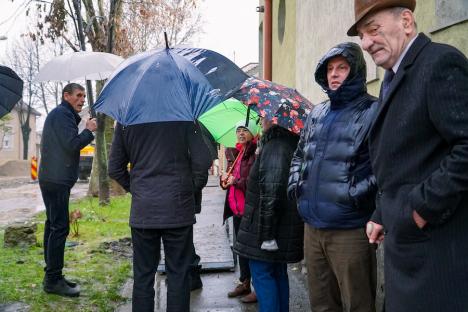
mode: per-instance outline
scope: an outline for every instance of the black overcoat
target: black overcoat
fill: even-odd
[[[240,255],[246,258],[269,262],[289,263],[298,262],[303,259],[303,244],[304,226],[296,207],[296,201],[287,199],[287,187],[290,163],[299,138],[287,130],[278,126],[274,126],[266,132],[261,141],[261,149],[250,171],[247,188],[244,214],[242,218],[234,249]],[[267,251],[260,248],[263,241],[273,240],[274,238],[277,242],[279,249],[275,251]]]
[[[386,311],[410,312],[421,311],[468,311],[468,62],[463,54],[451,46],[431,42],[424,34],[419,34],[405,56],[390,86],[388,96],[381,101],[370,135],[370,156],[380,192],[377,198],[377,208],[372,218],[376,222],[384,225],[386,232],[384,243],[385,255]],[[417,227],[411,216],[414,210],[429,222],[422,230]]]
[[[197,210],[196,196],[207,183],[207,172],[211,164],[211,158],[207,147],[196,124],[191,121],[169,121],[132,125],[125,127],[117,123],[109,158],[109,176],[117,181],[126,190],[132,194],[132,201],[130,215],[130,227],[145,229],[159,229],[184,227],[195,223],[195,214]],[[130,170],[127,169],[130,162]]]

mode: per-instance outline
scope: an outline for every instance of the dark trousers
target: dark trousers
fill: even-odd
[[[289,285],[287,269],[287,263],[278,263],[268,262],[250,259],[249,263],[252,275],[252,278],[259,304],[259,312],[289,312]]]
[[[165,265],[167,276],[167,312],[189,312],[190,308],[190,271],[193,260],[193,230],[191,225],[185,227],[170,229],[143,229],[131,228],[133,248],[133,264],[134,280],[132,300],[132,311],[139,312],[154,312],[154,297],[155,295],[154,286],[156,270],[160,260],[161,238],[163,242],[165,257]]]
[[[338,229],[334,230],[320,229],[305,225],[305,256],[308,273],[309,297],[313,312],[364,312],[375,311],[376,279],[376,254],[374,245],[369,244],[365,229]]]
[[[66,239],[69,233],[69,208],[70,186],[46,182],[41,182],[40,187],[43,199],[46,209],[46,218],[44,232],[44,258],[46,265],[46,280],[53,282],[61,278],[64,264],[64,252]]]
[[[249,259],[241,256],[238,256],[239,261],[240,277],[239,279],[241,283],[247,280],[250,281],[251,277],[251,275],[249,265]],[[242,218],[237,216],[233,216],[233,223],[235,236],[237,237],[238,232],[240,227],[241,220]]]
[[[200,275],[201,266],[200,264],[201,258],[196,252],[194,244],[192,244],[192,256],[191,271],[194,277],[195,276]]]

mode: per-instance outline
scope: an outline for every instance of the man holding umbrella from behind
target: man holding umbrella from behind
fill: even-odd
[[[211,164],[211,159],[198,127],[193,121],[175,121],[132,125],[127,127],[117,124],[114,135],[109,161],[109,176],[114,179],[132,194],[130,221],[134,254],[133,255],[134,281],[132,301],[133,311],[154,311],[154,282],[160,254],[161,239],[163,239],[167,277],[167,311],[189,312],[190,303],[190,273],[193,260],[193,231],[192,227],[195,222],[195,193],[201,191],[207,181],[206,173]],[[129,162],[131,166],[130,172],[126,169]]]
[[[160,255],[161,239],[163,239],[167,277],[167,312],[190,312],[190,272],[195,259],[193,247],[193,225],[195,221],[196,195],[207,183],[206,173],[211,165],[211,158],[196,119],[209,109],[227,99],[247,77],[233,62],[213,51],[193,48],[169,49],[166,36],[166,48],[146,52],[127,59],[106,84],[95,105],[96,111],[111,115],[117,122],[109,160],[109,175],[132,194],[130,221],[134,254],[133,260],[134,280],[132,302],[133,312],[154,311],[154,287],[155,275]]]

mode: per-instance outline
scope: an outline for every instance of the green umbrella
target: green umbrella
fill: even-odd
[[[198,120],[206,127],[216,141],[217,142],[227,147],[235,147],[237,140],[235,129],[236,124],[240,121],[246,120],[248,108],[240,101],[233,99],[229,99],[217,105],[200,116]],[[259,127],[257,124],[258,116],[255,112],[251,111],[249,115],[249,124],[254,125],[255,133],[252,134],[256,135],[259,131]]]

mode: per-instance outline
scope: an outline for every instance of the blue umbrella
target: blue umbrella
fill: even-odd
[[[9,68],[4,66],[0,66],[0,118],[9,113],[16,103],[22,98],[23,84],[22,80],[14,71]]]
[[[153,122],[174,121],[187,121],[194,120],[211,108],[229,98],[237,91],[248,76],[230,60],[211,50],[192,48],[166,48],[138,54],[128,59],[119,67],[106,84],[94,106],[95,110],[110,116],[123,125],[129,125]]]

